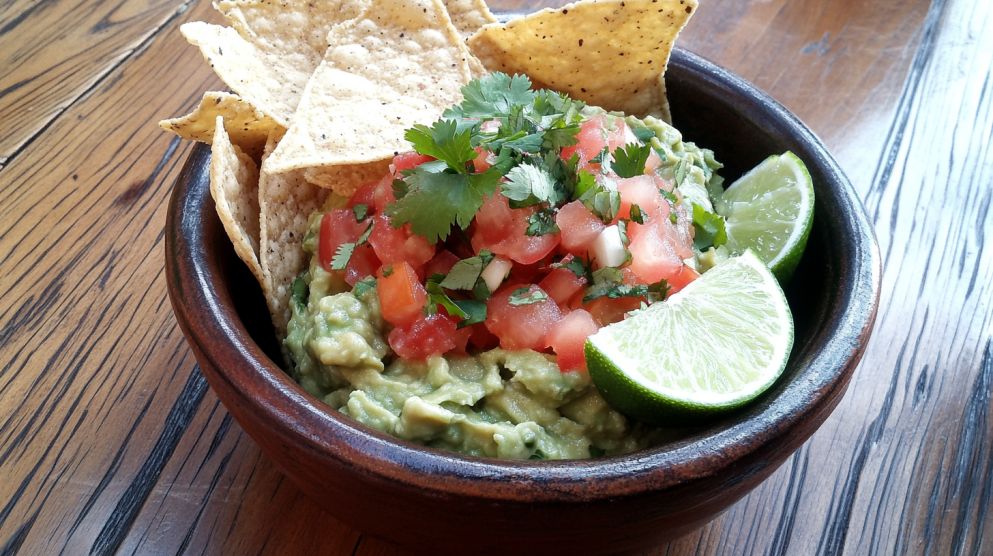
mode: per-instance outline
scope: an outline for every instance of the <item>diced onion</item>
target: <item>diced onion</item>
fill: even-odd
[[[596,263],[600,268],[607,267],[616,267],[622,265],[627,259],[627,253],[621,238],[619,230],[615,224],[604,229],[596,239],[592,243],[591,248],[594,253]]]
[[[486,284],[490,292],[495,292],[503,282],[509,274],[512,267],[512,262],[503,256],[497,256],[490,262],[480,275]]]

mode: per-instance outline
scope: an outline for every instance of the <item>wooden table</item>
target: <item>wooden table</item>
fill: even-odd
[[[405,552],[349,528],[322,512],[279,472],[231,418],[206,384],[173,317],[163,275],[163,227],[167,197],[191,146],[157,129],[156,120],[189,112],[203,93],[223,86],[177,29],[186,20],[221,21],[206,0],[47,0],[7,0],[0,11],[0,506],[0,554],[162,553],[381,554]],[[801,117],[832,149],[860,193],[877,231],[884,265],[882,298],[873,338],[844,400],[823,427],[766,482],[714,521],[650,554],[993,554],[993,513],[993,407],[993,236],[993,3],[988,0],[704,0],[679,43],[751,80]],[[560,0],[502,0],[493,9],[518,9],[561,4]]]

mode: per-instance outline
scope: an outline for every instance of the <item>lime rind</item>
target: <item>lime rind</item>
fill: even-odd
[[[752,247],[767,264],[782,284],[787,284],[804,252],[812,225],[814,209],[814,192],[810,175],[802,161],[790,151],[781,155],[771,156],[743,176],[728,188],[715,203],[718,213],[725,217],[729,249],[736,253]]]
[[[743,255],[725,261],[663,302],[634,313],[626,320],[610,325],[591,337],[586,344],[587,364],[592,378],[603,397],[615,408],[638,419],[659,424],[684,424],[715,417],[748,403],[772,385],[784,370],[793,342],[793,320],[778,281],[753,251],[747,250]]]

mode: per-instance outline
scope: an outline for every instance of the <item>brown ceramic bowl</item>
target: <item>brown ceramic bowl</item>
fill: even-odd
[[[626,551],[654,545],[705,524],[764,480],[820,426],[840,400],[865,347],[875,317],[881,272],[875,237],[854,189],[818,138],[782,106],[735,75],[682,49],[674,50],[666,79],[675,123],[686,139],[714,150],[729,182],[771,154],[791,150],[807,163],[816,191],[815,222],[806,253],[786,293],[795,318],[796,341],[788,366],[779,381],[752,405],[675,443],[625,456],[576,461],[503,461],[463,456],[418,446],[384,435],[336,413],[296,385],[278,365],[279,356],[262,294],[244,265],[237,259],[218,219],[208,189],[209,147],[195,147],[172,194],[166,226],[168,286],[176,317],[209,383],[237,421],[284,472],[331,514],[361,531],[419,551],[462,553],[570,553],[589,554]]]

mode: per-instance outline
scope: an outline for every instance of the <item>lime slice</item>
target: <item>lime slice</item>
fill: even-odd
[[[793,273],[804,251],[813,221],[814,193],[810,176],[803,162],[790,151],[780,156],[772,155],[732,184],[715,204],[718,213],[726,218],[727,246],[732,253],[739,253],[750,247],[765,261],[782,284],[786,284]]]
[[[658,302],[618,323],[609,325],[590,337],[585,346],[586,359],[591,378],[605,400],[620,412],[637,419],[663,425],[679,425],[705,421],[739,407],[753,399],[769,387],[784,370],[793,342],[793,320],[783,293],[775,277],[751,249],[742,254],[722,262],[664,302]]]

